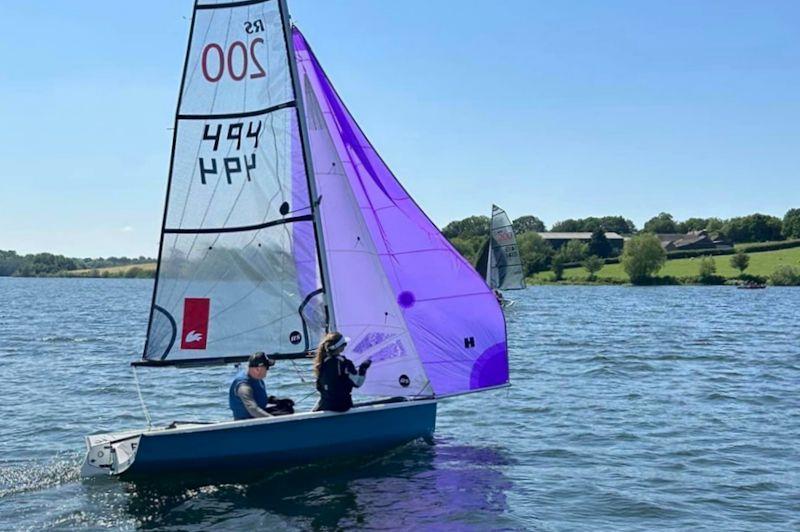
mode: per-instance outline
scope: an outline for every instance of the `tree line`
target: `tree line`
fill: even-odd
[[[555,232],[592,232],[590,242],[571,241],[556,250],[537,233],[548,230],[542,220],[532,215],[521,216],[512,221],[526,277],[541,271],[552,270],[559,280],[566,264],[586,263],[591,276],[602,267],[602,259],[613,256],[615,252],[605,237],[605,232],[614,232],[627,236],[639,234],[679,234],[701,230],[707,231],[733,243],[765,242],[800,238],[800,207],[787,211],[783,218],[758,213],[729,219],[692,217],[682,221],[676,221],[671,214],[662,212],[647,221],[640,231],[630,219],[620,216],[609,216],[568,219],[556,222],[548,231]],[[464,219],[451,222],[444,227],[442,232],[465,258],[474,264],[487,240],[491,222],[489,216],[471,216]]]
[[[655,234],[643,232],[630,238],[625,244],[620,262],[631,283],[641,285],[673,281],[669,278],[657,278],[656,275],[664,265],[667,259],[666,253]],[[739,270],[738,283],[763,285],[767,279],[770,284],[777,286],[800,286],[800,269],[790,264],[778,265],[767,278],[745,274],[750,262],[750,256],[742,249],[738,249],[729,259],[729,263],[732,268]],[[726,282],[725,278],[717,274],[717,262],[709,255],[700,258],[698,262],[698,273],[695,280],[701,284],[722,284]],[[589,267],[585,266],[589,274],[589,280],[593,278],[594,273]]]
[[[9,276],[31,277],[55,275],[62,272],[68,272],[78,270],[90,270],[118,266],[123,266],[153,262],[154,259],[141,256],[136,258],[120,257],[96,258],[74,258],[48,253],[43,253],[20,255],[14,250],[0,250],[0,277]]]
[[[547,230],[542,220],[532,215],[521,216],[512,221],[523,266],[526,276],[552,269],[559,280],[566,264],[582,263],[591,276],[602,267],[602,259],[613,256],[616,252],[605,237],[605,232],[614,232],[624,235],[663,233],[684,233],[695,230],[703,230],[717,234],[733,243],[761,242],[800,238],[800,207],[787,211],[783,218],[758,213],[729,219],[711,218],[692,218],[677,222],[671,214],[663,212],[650,218],[639,231],[632,221],[622,216],[591,217],[558,221],[550,228],[550,232],[592,232],[589,242],[571,241],[556,250],[538,234]],[[20,255],[11,250],[0,250],[0,276],[49,276],[77,270],[89,270],[154,262],[153,258],[143,257],[74,258],[48,253]],[[471,216],[464,219],[451,222],[444,227],[442,232],[465,258],[474,264],[487,240],[491,222],[488,216]],[[655,253],[655,239],[651,239],[646,247]],[[133,270],[136,275],[150,276],[150,272]]]
[[[722,237],[734,243],[761,242],[800,238],[800,208],[787,211],[783,218],[758,213],[724,220],[719,218],[690,218],[684,221],[676,221],[671,214],[663,212],[644,223],[643,231],[657,234],[672,233],[686,233],[690,231],[704,230],[710,233],[717,233]]]

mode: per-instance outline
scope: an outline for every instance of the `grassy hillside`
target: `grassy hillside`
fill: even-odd
[[[750,263],[745,273],[765,277],[769,276],[778,266],[789,265],[800,268],[800,247],[780,250],[749,253]],[[685,278],[698,276],[700,257],[669,260],[659,272],[658,276],[669,276],[677,278]],[[620,264],[611,264],[603,267],[597,275],[599,280],[607,279],[618,282],[627,282],[628,278]],[[730,266],[731,255],[713,256],[717,269],[717,275],[732,279],[738,276],[739,272]],[[571,268],[564,271],[564,280],[569,281],[585,281],[588,274],[584,268]],[[534,282],[539,281],[552,281],[554,275],[550,272],[540,272],[533,277]]]
[[[137,275],[130,275],[133,277],[153,277],[156,267],[156,262],[138,264],[92,269],[84,269],[61,272],[60,276],[71,277],[125,277],[130,274],[130,270],[134,268],[138,268]]]

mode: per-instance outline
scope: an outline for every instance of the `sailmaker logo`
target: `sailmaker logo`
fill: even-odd
[[[181,349],[205,350],[208,334],[210,299],[206,298],[185,298],[184,305],[181,344]]]
[[[193,343],[198,341],[202,341],[203,337],[203,335],[193,330],[186,335],[186,336],[184,340],[186,344],[191,343]]]

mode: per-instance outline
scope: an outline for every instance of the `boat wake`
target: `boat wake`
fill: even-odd
[[[43,464],[35,462],[26,462],[10,465],[0,465],[0,499],[23,493],[43,490],[78,480],[81,455],[73,453],[65,453]]]

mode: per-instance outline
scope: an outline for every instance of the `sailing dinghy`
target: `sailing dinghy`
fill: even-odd
[[[438,399],[509,385],[505,324],[501,309],[483,280],[447,241],[394,177],[347,110],[300,32],[291,26],[285,0],[203,1],[195,2],[177,109],[157,272],[143,357],[134,367],[192,367],[243,362],[254,351],[263,351],[276,360],[306,358],[327,330],[338,330],[351,339],[345,354],[356,363],[373,360],[365,384],[355,392],[361,402],[346,413],[312,412],[253,420],[176,422],[168,426],[88,436],[83,475],[145,476],[180,471],[203,473],[301,464],[333,456],[377,451],[420,438],[430,438],[434,430]]]
[[[512,223],[505,211],[496,205],[492,205],[492,215],[489,236],[483,246],[475,267],[490,287],[498,292],[502,307],[510,307],[516,302],[502,296],[501,290],[517,290],[526,288],[523,268]]]

